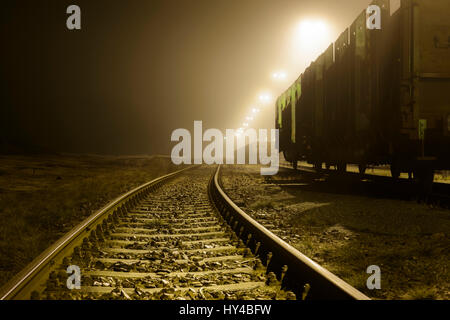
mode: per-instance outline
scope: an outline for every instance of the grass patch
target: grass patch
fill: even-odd
[[[420,288],[415,288],[410,290],[404,297],[405,300],[433,300],[437,299],[437,292],[435,288],[429,287],[418,287]]]
[[[259,168],[248,166],[224,168],[223,178],[224,184],[231,198],[250,203],[255,202],[254,206],[264,206],[264,215],[254,215],[256,220],[267,223],[274,222],[276,229],[284,232],[286,241],[330,271],[370,297],[376,299],[450,299],[450,274],[448,270],[450,255],[450,210],[415,202],[374,196],[365,196],[343,193],[331,188],[326,192],[321,188],[296,187],[270,186],[256,183],[260,180]],[[381,290],[369,290],[365,284],[369,275],[366,271],[369,265],[378,265],[381,270]],[[272,180],[289,180],[291,174],[300,181],[301,174],[281,171],[279,176],[271,177]],[[276,210],[268,210],[264,203],[276,203]],[[441,180],[448,178],[448,173],[438,173]],[[251,178],[247,178],[249,172],[254,174]]]
[[[4,284],[49,246],[85,218],[121,194],[155,178],[181,168],[172,164],[169,158],[157,157],[114,157],[62,155],[58,156],[38,156],[34,157],[16,156],[0,156],[0,215],[2,223],[0,225],[0,286]]]

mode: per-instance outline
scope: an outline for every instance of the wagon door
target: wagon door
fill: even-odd
[[[403,16],[403,34],[412,36],[403,38],[403,79],[410,79],[410,90],[411,106],[405,115],[403,123],[403,129],[415,143],[417,159],[425,161],[431,161],[440,167],[449,167],[450,142],[450,0],[404,0],[402,4]]]

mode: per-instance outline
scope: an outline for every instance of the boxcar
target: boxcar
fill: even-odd
[[[336,166],[338,170],[344,171],[347,164],[357,164],[363,174],[367,165],[390,165],[393,178],[398,178],[401,172],[409,172],[425,184],[432,182],[434,169],[450,169],[450,18],[450,0],[402,0],[400,9],[391,15],[388,0],[378,0],[373,2],[381,8],[382,29],[369,30],[366,26],[366,13],[365,9],[332,45],[309,66],[299,78],[277,101],[276,127],[280,130],[280,148],[286,159],[296,165],[297,161],[304,160],[321,169],[323,164]]]

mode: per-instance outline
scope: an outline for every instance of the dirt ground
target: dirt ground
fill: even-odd
[[[450,210],[434,207],[416,202],[377,196],[348,194],[339,190],[339,185],[324,192],[308,188],[308,182],[303,183],[301,174],[293,177],[291,171],[281,170],[277,176],[265,178],[260,175],[258,166],[225,166],[223,172],[222,179],[225,190],[230,197],[249,214],[261,222],[270,230],[311,258],[370,297],[377,299],[450,299],[450,274],[449,270],[450,252]],[[365,284],[370,275],[366,273],[367,267],[375,264],[381,268],[381,290],[369,290]]]
[[[172,165],[170,158],[150,156],[123,157],[63,155],[53,155],[49,156],[0,156],[0,287],[50,245],[88,216],[118,196],[136,187],[157,177],[182,168]]]

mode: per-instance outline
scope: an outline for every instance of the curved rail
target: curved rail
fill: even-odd
[[[79,224],[36,258],[26,267],[10,281],[0,289],[0,300],[19,299],[30,299],[30,295],[34,291],[40,292],[44,289],[42,285],[48,277],[51,271],[53,266],[58,265],[68,253],[81,243],[86,236],[112,214],[116,214],[122,207],[128,208],[134,203],[159,186],[167,180],[193,167],[188,167],[155,179],[136,188],[117,198]]]
[[[306,296],[310,299],[344,299],[369,300],[368,297],[297,250],[275,235],[248,215],[235,204],[232,201],[223,190],[219,182],[220,166],[219,166],[209,186],[210,196],[222,216],[238,235],[241,239],[246,239],[246,245],[256,254],[258,254],[265,264],[269,264],[268,271],[274,271],[282,280],[283,286],[296,293],[298,297]]]
[[[220,165],[210,181],[208,189],[209,196],[213,204],[224,219],[241,239],[245,239],[246,245],[268,266],[268,270],[276,273],[282,281],[283,286],[304,298],[307,294],[308,299],[369,299],[367,297],[289,245],[269,231],[246,214],[232,202],[222,189],[219,183]],[[9,299],[30,299],[34,292],[41,293],[45,288],[45,284],[51,272],[78,246],[108,218],[117,216],[133,207],[150,193],[173,177],[193,167],[189,167],[163,176],[134,189],[116,199],[78,225],[39,256],[5,286],[0,291],[0,300]]]

